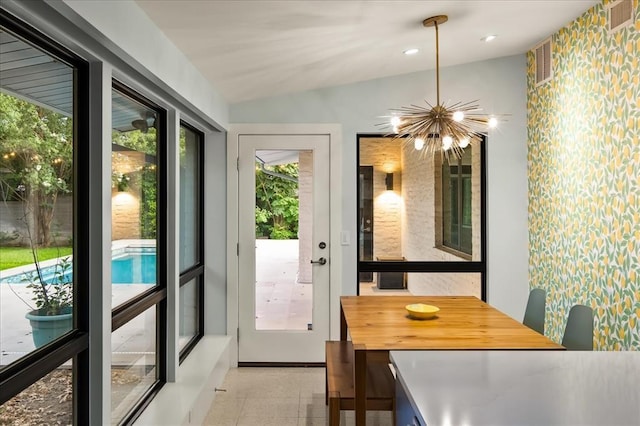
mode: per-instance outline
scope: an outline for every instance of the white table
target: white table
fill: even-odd
[[[469,426],[487,425],[498,426],[583,425],[636,426],[640,424],[640,352],[521,351],[392,351],[390,355],[397,372],[398,399],[397,425],[446,426],[458,425]]]

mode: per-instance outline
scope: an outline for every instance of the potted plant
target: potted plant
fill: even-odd
[[[30,310],[25,316],[30,322],[32,329],[32,336],[36,348],[40,347],[70,331],[73,324],[72,310],[73,294],[73,287],[71,274],[72,268],[69,257],[62,258],[53,268],[53,273],[43,273],[34,249],[35,270],[25,274],[23,281],[28,282],[27,286],[33,293],[32,299],[35,304],[35,309]]]
[[[0,128],[0,144],[2,151],[0,158],[0,184],[4,201],[20,201],[23,209],[21,219],[25,225],[18,230],[22,237],[26,239],[31,250],[35,270],[26,273],[22,280],[32,292],[33,304],[25,301],[29,308],[27,315],[34,329],[33,335],[34,343],[38,347],[63,334],[71,328],[72,318],[72,268],[70,258],[59,259],[54,267],[41,267],[37,248],[48,248],[55,244],[56,208],[59,196],[72,193],[73,173],[73,131],[74,121],[65,115],[0,92],[0,108],[3,112],[3,124]]]

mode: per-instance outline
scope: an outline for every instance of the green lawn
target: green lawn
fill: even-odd
[[[0,270],[6,269],[33,263],[33,256],[30,248],[26,247],[0,247]],[[38,256],[40,261],[72,255],[72,247],[50,247],[48,248],[42,248],[38,249]]]

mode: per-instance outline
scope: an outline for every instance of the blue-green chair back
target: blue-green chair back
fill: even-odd
[[[568,350],[578,350],[589,351],[593,350],[593,312],[591,308],[583,305],[574,305],[571,309],[568,316],[567,322],[562,341],[562,345]]]
[[[536,331],[541,334],[544,334],[545,311],[546,297],[546,293],[544,289],[537,288],[531,290],[528,300],[524,315],[523,324]]]

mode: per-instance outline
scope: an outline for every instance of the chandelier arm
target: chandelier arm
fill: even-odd
[[[434,129],[436,122],[430,118],[426,118],[426,119],[408,123],[401,130],[403,133],[416,134],[426,137],[431,133],[437,133],[437,129]]]

